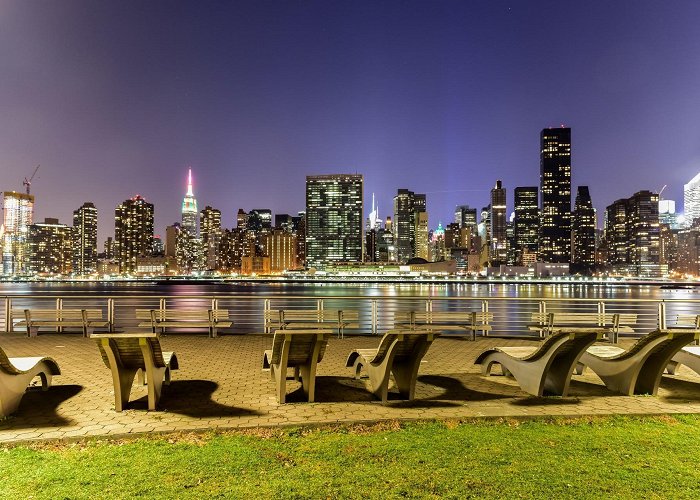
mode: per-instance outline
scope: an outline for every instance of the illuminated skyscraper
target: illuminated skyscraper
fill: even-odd
[[[181,226],[182,230],[187,231],[193,236],[198,236],[197,224],[198,218],[197,202],[193,192],[191,167],[188,171],[188,183],[187,192],[183,200],[182,207],[182,222]]]
[[[573,228],[573,243],[572,262],[580,267],[585,271],[591,271],[595,265],[595,245],[596,213],[593,207],[589,191],[588,186],[579,186],[577,192],[574,208],[572,230]]]
[[[571,128],[560,127],[541,130],[541,157],[540,180],[541,198],[540,209],[540,221],[538,243],[538,260],[545,262],[558,263],[570,263],[571,251]]]
[[[356,174],[335,174],[331,175],[306,176],[306,267],[322,269],[334,262],[361,262],[363,257],[363,176]]]
[[[58,223],[58,219],[46,218],[44,222],[29,225],[30,271],[35,273],[46,274],[67,274],[71,272],[72,266],[72,227]]]
[[[687,227],[691,227],[695,218],[700,218],[700,172],[690,181],[684,185],[684,209],[685,223]]]
[[[491,192],[491,201],[490,208],[491,212],[490,219],[491,228],[490,259],[492,265],[506,264],[507,258],[507,240],[506,209],[506,190],[502,186],[502,181],[498,180]]]
[[[126,200],[115,208],[115,230],[116,258],[119,264],[120,273],[133,272],[136,268],[136,257],[141,256],[150,256],[152,248],[153,234],[154,206],[144,200],[141,196],[137,195],[136,197]]]
[[[0,228],[0,236],[2,240],[2,270],[5,275],[23,274],[29,271],[28,230],[33,221],[33,215],[34,195],[15,192],[3,192],[3,205],[4,211],[3,224]]]
[[[539,218],[538,197],[538,187],[517,187],[514,191],[514,232],[515,260],[517,265],[524,265],[532,263],[528,256],[532,255],[534,258],[537,250]]]
[[[394,244],[396,251],[396,259],[400,262],[405,262],[416,256],[417,244],[416,239],[416,230],[419,223],[427,223],[427,219],[426,221],[416,215],[421,212],[426,212],[426,198],[425,194],[417,194],[407,189],[399,189],[394,199],[394,217],[393,222],[394,240]],[[422,248],[427,247],[428,241],[421,241],[418,246]],[[420,234],[419,238],[425,238],[428,234]]]
[[[204,260],[207,269],[216,269],[217,253],[221,235],[221,211],[208,206],[206,206],[201,213],[200,226],[202,250],[205,253]]]
[[[73,273],[81,275],[91,274],[97,272],[97,210],[93,203],[86,201],[80,208],[73,212]]]

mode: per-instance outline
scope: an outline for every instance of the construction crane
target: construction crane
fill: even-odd
[[[40,166],[41,165],[37,165],[30,178],[25,177],[23,181],[23,184],[26,188],[26,194],[29,195],[30,191],[31,183],[35,176]]]
[[[658,194],[659,200],[663,199],[662,198],[662,196],[661,196],[664,190],[666,189],[667,185],[664,185],[661,189]]]

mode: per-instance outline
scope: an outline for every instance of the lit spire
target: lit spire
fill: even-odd
[[[191,167],[190,166],[188,173],[188,181],[187,196],[193,196],[192,179]]]

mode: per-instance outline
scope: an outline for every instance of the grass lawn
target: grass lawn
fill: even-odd
[[[389,422],[369,426],[353,425],[319,428],[257,429],[253,431],[203,434],[181,434],[125,440],[89,440],[72,443],[44,443],[28,446],[0,447],[0,498],[202,498],[211,497],[346,498],[436,497],[571,498],[700,498],[700,442],[698,438],[699,416],[637,417],[618,417],[530,420],[406,423]]]

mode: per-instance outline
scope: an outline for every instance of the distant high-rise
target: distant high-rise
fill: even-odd
[[[577,190],[577,194],[574,207],[572,230],[573,243],[572,262],[584,270],[590,272],[595,266],[596,234],[596,213],[593,207],[588,186],[579,186]]]
[[[120,273],[128,273],[136,270],[136,257],[141,256],[149,256],[152,248],[153,234],[154,206],[144,200],[141,196],[137,195],[136,197],[126,200],[115,208],[115,231],[116,257],[119,264]]]
[[[356,174],[335,174],[331,175],[306,176],[306,267],[322,269],[334,262],[362,262],[363,255],[363,176]]]
[[[247,215],[246,229],[256,232],[272,230],[272,211],[269,209],[252,209]]]
[[[468,205],[460,205],[455,208],[455,218],[454,222],[458,224],[460,228],[468,227],[471,228],[473,234],[476,234],[477,226],[477,214],[476,208],[472,208]]]
[[[627,199],[618,199],[606,208],[605,221],[605,230],[604,235],[608,250],[607,263],[614,267],[628,263],[628,230],[627,226],[628,212]]]
[[[97,272],[97,210],[94,204],[90,202],[85,202],[81,207],[73,212],[73,257],[72,270],[74,274],[85,275]]]
[[[430,258],[429,251],[429,228],[428,213],[425,211],[417,211],[415,214],[415,256],[427,260]]]
[[[539,214],[538,201],[538,187],[517,187],[514,191],[514,244],[515,250],[514,252],[516,264],[520,265],[524,265],[532,263],[528,256],[536,254],[538,241]]]
[[[72,248],[72,227],[59,223],[58,219],[46,218],[44,222],[30,225],[29,229],[30,267],[31,272],[43,274],[67,274],[71,272]]]
[[[28,227],[33,223],[33,217],[34,195],[26,194],[12,191],[3,193],[3,206],[4,212],[3,223],[0,233],[2,237],[2,270],[5,275],[23,274],[29,271]]]
[[[204,253],[204,259],[207,269],[216,269],[217,253],[221,232],[221,211],[210,206],[206,206],[201,212],[200,217],[200,230],[202,250]]]
[[[283,229],[275,229],[264,235],[267,240],[265,244],[270,261],[270,272],[282,272],[296,268],[296,237],[289,232]]]
[[[542,129],[541,134],[541,150],[540,183],[541,196],[540,211],[540,221],[538,243],[538,260],[545,262],[560,263],[569,263],[571,256],[571,129],[566,127]]]
[[[419,222],[418,213],[426,211],[426,198],[425,194],[417,194],[407,189],[399,189],[394,199],[394,217],[393,221],[394,243],[396,253],[396,257],[399,262],[405,262],[417,255],[416,250],[416,234],[417,222]],[[427,241],[421,241],[420,246],[427,245]],[[421,239],[426,235],[421,234]]]
[[[507,246],[506,191],[502,186],[502,181],[498,180],[491,191],[490,218],[491,232],[490,257],[492,265],[505,264],[507,260]]]
[[[187,192],[183,200],[182,207],[182,220],[181,229],[188,232],[195,237],[198,236],[197,226],[198,216],[197,201],[193,194],[192,177],[191,167],[188,171],[188,181]]]
[[[686,226],[691,227],[695,219],[700,217],[700,172],[690,181],[684,185],[684,213]]]

